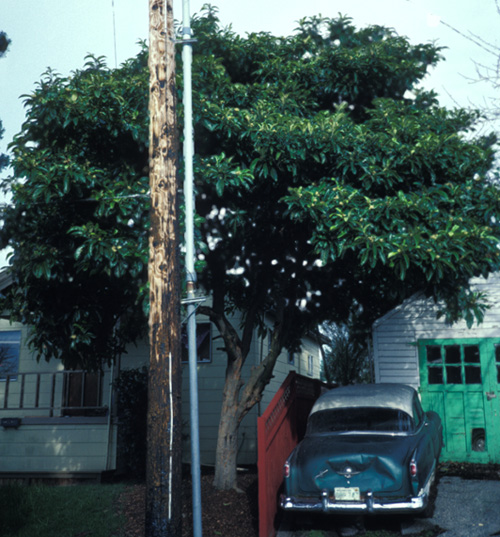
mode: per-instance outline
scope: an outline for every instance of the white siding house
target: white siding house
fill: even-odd
[[[112,381],[121,369],[138,368],[148,364],[148,347],[146,343],[131,347],[116,366],[104,372],[102,376],[78,372],[64,371],[61,362],[37,361],[26,345],[27,328],[0,318],[0,476],[27,475],[56,476],[65,475],[90,476],[116,469],[117,453],[117,426],[113,402]],[[198,354],[199,365],[198,370],[201,464],[214,464],[216,442],[227,356],[223,351],[215,328],[200,316],[197,321],[206,336]],[[272,381],[266,390],[262,402],[252,410],[242,423],[240,430],[238,464],[252,464],[257,462],[257,419],[291,369],[315,379],[320,377],[320,345],[313,340],[305,338],[301,355],[296,355],[292,364],[284,351],[277,362]],[[244,377],[251,367],[259,363],[267,351],[268,339],[261,339],[255,334],[244,372]],[[189,390],[188,367],[184,364],[182,386],[184,435],[189,436]],[[190,460],[189,437],[183,445],[184,460]]]
[[[221,349],[222,343],[215,327],[210,326],[210,355],[208,359],[199,349],[198,356],[199,420],[200,424],[200,462],[205,465],[214,465],[216,446],[227,360],[227,354]],[[238,464],[255,464],[257,460],[257,418],[262,414],[290,371],[294,371],[303,376],[320,379],[322,355],[320,342],[312,336],[303,339],[301,352],[293,354],[293,359],[287,351],[283,350],[274,368],[273,377],[264,392],[261,402],[253,408],[243,421],[239,430]],[[190,413],[189,402],[189,378],[188,363],[183,363],[182,408],[185,440],[183,447],[183,457],[186,462],[190,457],[189,430]],[[251,368],[259,364],[268,353],[270,341],[268,337],[260,338],[255,330],[250,351],[243,370],[243,379],[247,379]],[[122,369],[147,365],[148,357],[148,346],[144,345],[136,350],[132,350],[121,359]],[[208,320],[202,316],[198,316],[197,323],[205,327],[209,325]],[[239,320],[235,318],[235,325]]]
[[[375,378],[377,382],[401,382],[419,389],[424,407],[437,411],[441,416],[445,429],[445,447],[442,459],[484,462],[500,462],[500,275],[495,274],[486,279],[479,278],[472,281],[473,288],[486,294],[489,307],[481,324],[468,327],[464,320],[451,325],[446,323],[443,318],[437,319],[438,306],[430,299],[417,295],[397,307],[375,322],[373,326],[373,347]]]
[[[107,411],[110,405],[110,389],[111,371],[106,371],[97,384],[94,376],[79,372],[65,372],[59,362],[37,361],[26,345],[28,328],[18,324],[11,324],[8,320],[0,319],[0,474],[23,474],[52,476],[62,474],[94,475],[113,468],[116,461],[116,430],[112,425],[111,416]],[[81,404],[81,383],[87,383],[85,409],[75,409]]]

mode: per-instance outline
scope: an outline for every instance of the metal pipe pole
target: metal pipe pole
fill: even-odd
[[[193,531],[194,537],[202,537],[201,499],[200,458],[199,435],[199,413],[198,394],[197,361],[195,288],[196,278],[194,264],[194,204],[193,181],[193,162],[194,146],[192,108],[192,41],[191,34],[189,0],[183,0],[183,29],[182,33],[183,41],[182,55],[183,63],[183,76],[184,142],[183,146],[184,154],[185,177],[184,182],[185,216],[185,256],[188,318],[187,325],[189,361],[190,393],[191,470],[192,480],[193,520]]]

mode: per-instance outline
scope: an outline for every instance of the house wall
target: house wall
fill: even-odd
[[[423,339],[454,339],[500,337],[500,275],[492,274],[487,280],[482,278],[474,279],[472,283],[475,290],[486,293],[490,308],[486,313],[481,324],[474,323],[473,327],[469,328],[464,320],[451,325],[446,324],[443,319],[436,320],[438,308],[431,299],[423,297],[413,297],[402,304],[374,323],[373,330],[373,342],[375,377],[377,382],[401,382],[411,385],[416,388],[420,385],[417,341]]]
[[[114,430],[109,431],[106,422],[96,423],[83,422],[79,423],[76,418],[67,418],[71,423],[59,423],[53,420],[46,422],[42,420],[31,420],[30,424],[23,423],[17,430],[11,429],[0,429],[0,474],[9,473],[50,473],[92,473],[99,474],[107,469],[115,467],[115,456],[116,446]]]
[[[290,362],[290,355],[285,351],[282,352],[275,366],[273,377],[265,391],[261,403],[261,410],[260,414],[262,414],[287,376],[290,371],[294,370],[297,374],[316,379],[321,378],[321,367],[322,357],[320,349],[320,343],[309,337],[305,337],[302,342],[302,346],[299,352],[294,353],[293,358],[293,362]],[[309,356],[312,356],[312,370],[309,366]]]
[[[26,373],[23,398],[24,398],[24,407],[33,406],[36,388],[36,373],[44,373],[62,370],[62,365],[54,362],[50,364],[43,360],[39,362],[27,346],[28,336],[28,328],[18,323],[12,323],[6,319],[0,319],[0,332],[20,331],[21,335],[19,357],[19,373]],[[8,383],[4,380],[0,380],[0,409],[2,409],[2,417],[19,416],[18,407],[20,403],[21,391],[21,382],[14,379],[9,382],[8,393],[7,408],[5,398]],[[39,398],[39,406],[47,406],[50,404],[51,392],[49,383],[43,383],[40,385]],[[32,410],[29,415],[34,416],[38,415],[42,416],[47,415],[45,411]],[[62,386],[56,385],[56,394],[61,394]],[[34,372],[33,376],[28,374]]]
[[[19,362],[19,378],[9,381],[8,408],[4,408],[6,381],[0,381],[0,417],[22,417],[22,425],[16,429],[0,427],[0,473],[77,472],[99,472],[116,467],[116,424],[110,423],[107,417],[74,417],[62,416],[61,409],[51,417],[48,412],[52,395],[51,377],[56,373],[56,382],[53,392],[56,405],[62,402],[62,363],[55,361],[37,361],[26,345],[28,337],[27,328],[0,318],[0,330],[21,330],[21,342]],[[214,465],[218,429],[227,358],[216,330],[212,326],[212,359],[210,363],[199,363],[198,368],[199,409],[201,464]],[[313,340],[305,339],[301,353],[294,356],[294,363],[289,363],[287,351],[282,352],[276,365],[273,378],[264,393],[262,401],[251,410],[240,425],[238,464],[255,464],[257,460],[257,418],[264,410],[278,388],[291,370],[312,378],[319,378],[321,369],[319,346]],[[183,460],[190,461],[190,440],[189,377],[188,364],[182,364],[182,379]],[[149,361],[148,343],[144,341],[130,347],[114,371],[147,366]],[[259,364],[268,351],[269,341],[254,335],[250,351],[243,373],[243,379],[248,378],[252,367]],[[106,371],[103,383],[102,405],[109,404],[112,371]],[[24,385],[23,408],[20,408],[21,373],[34,373],[25,377]],[[39,408],[35,408],[36,390],[36,376],[39,372],[41,376],[38,404]],[[309,369],[309,356],[313,356],[311,373]],[[198,316],[198,322],[207,322],[206,318]],[[234,317],[233,322],[238,325],[239,319]]]
[[[215,455],[227,361],[227,356],[222,347],[222,340],[218,334],[216,328],[212,325],[212,361],[208,363],[199,363],[197,368],[198,378],[200,457],[202,465],[214,465]],[[277,361],[271,381],[265,390],[261,402],[254,407],[243,420],[239,430],[238,464],[255,464],[257,460],[257,417],[262,414],[276,392],[291,370],[312,378],[320,378],[321,367],[319,345],[309,338],[305,338],[301,352],[295,354],[294,363],[289,363],[287,351],[283,351]],[[187,363],[182,365],[182,396],[183,446],[183,459],[186,463],[191,459],[190,429],[189,368]],[[248,378],[251,368],[260,363],[269,351],[269,341],[267,337],[261,339],[255,331],[249,354],[243,370],[243,380]],[[122,357],[122,368],[148,366],[148,346],[144,343],[129,350],[128,354]],[[313,356],[311,375],[308,369],[309,356]],[[197,322],[209,322],[206,317],[198,315]],[[236,315],[232,320],[235,326],[239,325],[240,318]]]
[[[18,376],[8,382],[8,397],[6,402],[7,381],[0,379],[0,418],[21,418],[21,425],[17,428],[0,427],[0,474],[13,473],[97,473],[115,467],[116,437],[115,427],[110,424],[107,416],[91,417],[62,416],[61,406],[63,385],[62,377],[63,365],[57,361],[38,361],[27,345],[28,337],[28,329],[24,326],[0,318],[0,331],[21,330]],[[104,374],[102,402],[107,406],[110,396],[110,370]],[[53,416],[49,416],[52,398],[55,405]],[[37,382],[39,382],[38,401],[36,397]],[[24,373],[24,386],[22,379]]]

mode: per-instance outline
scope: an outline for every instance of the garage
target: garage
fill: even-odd
[[[444,428],[444,447],[441,460],[485,463],[490,462],[500,462],[500,276],[495,274],[486,279],[478,279],[473,282],[474,289],[486,295],[489,306],[482,323],[470,327],[463,321],[450,325],[442,319],[437,319],[438,305],[423,296],[414,296],[375,322],[373,328],[373,355],[376,382],[403,382],[413,386],[419,390],[424,409],[436,411],[441,417]]]

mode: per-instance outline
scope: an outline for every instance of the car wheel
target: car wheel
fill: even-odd
[[[434,477],[432,484],[429,491],[429,496],[427,505],[424,510],[420,514],[420,518],[432,518],[435,508],[435,502],[437,494],[437,481],[438,481],[437,477]]]
[[[435,496],[432,494],[432,490],[427,505],[424,510],[420,513],[420,517],[423,518],[432,518],[435,508]]]

